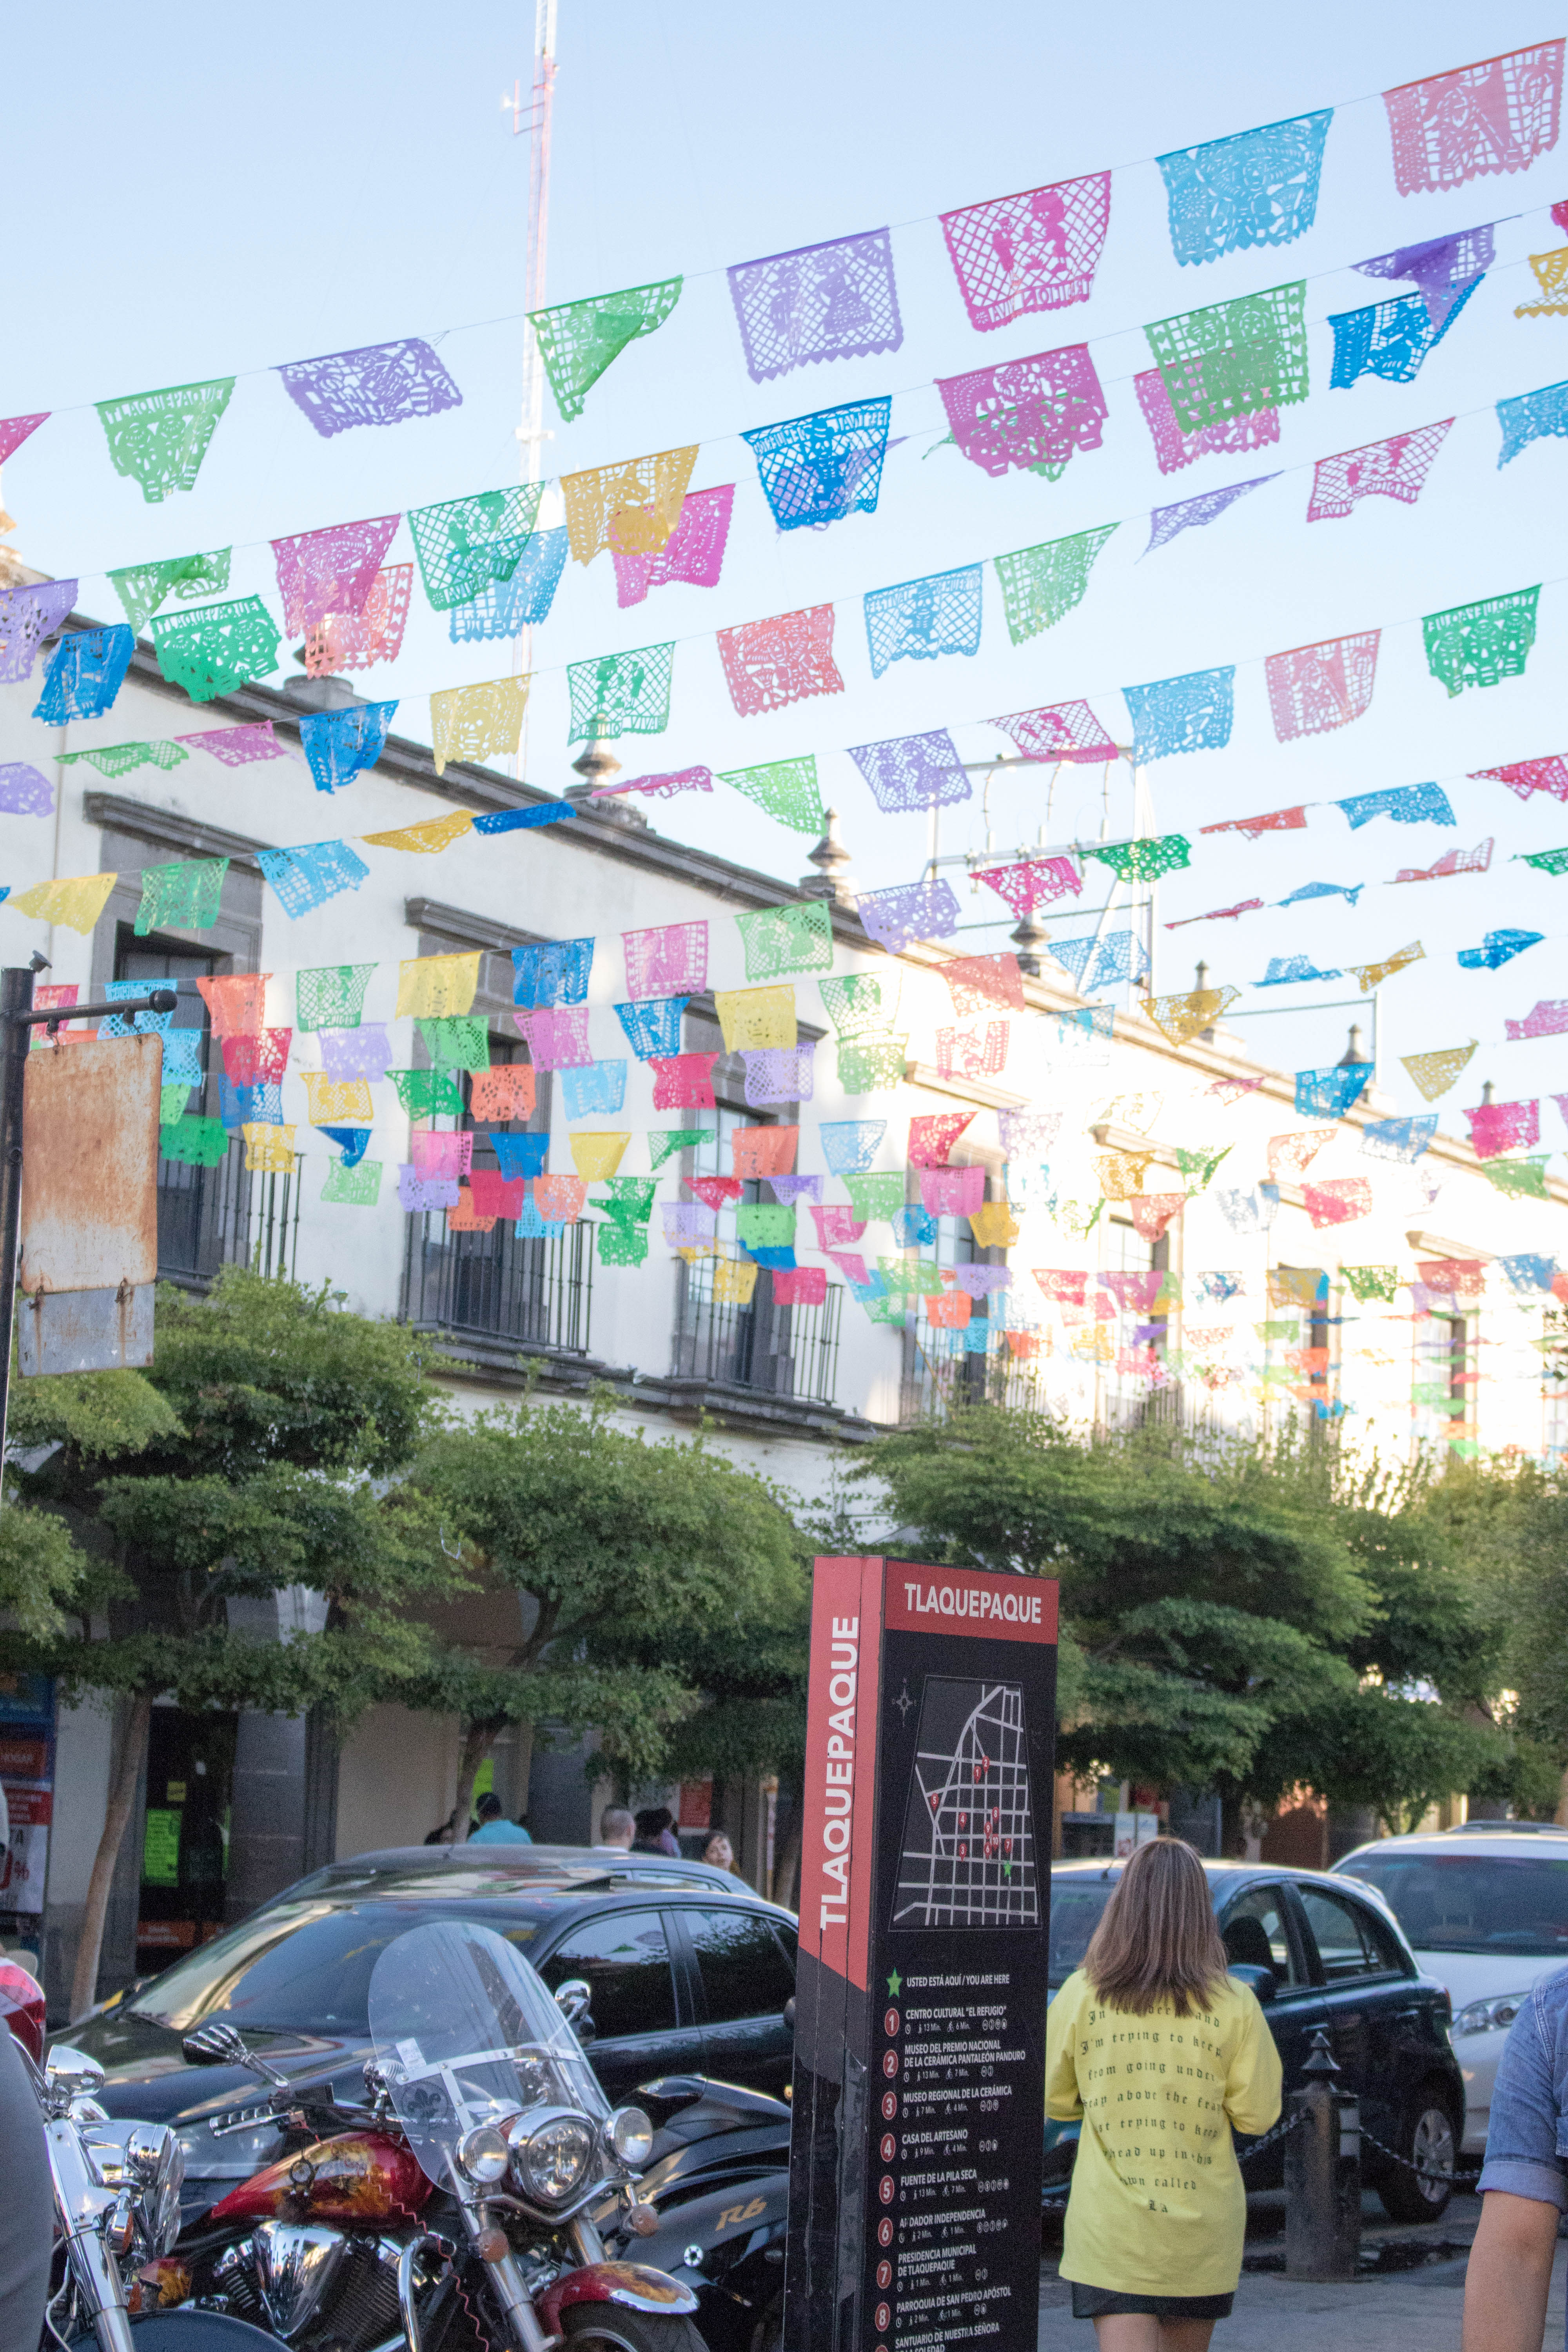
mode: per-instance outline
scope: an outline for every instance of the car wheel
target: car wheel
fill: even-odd
[[[1435,2083],[1425,2085],[1405,2107],[1394,2142],[1398,2155],[1421,2169],[1419,2174],[1391,2164],[1377,2184],[1379,2197],[1388,2216],[1396,2222],[1416,2223],[1438,2220],[1449,2203],[1458,2146],[1453,2119],[1441,2086]]]

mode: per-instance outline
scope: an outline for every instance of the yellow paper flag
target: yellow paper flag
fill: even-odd
[[[309,1122],[314,1125],[341,1123],[367,1125],[374,1120],[374,1105],[367,1079],[335,1079],[321,1072],[307,1071],[301,1073],[306,1089]]]
[[[480,952],[475,952],[405,960],[399,962],[399,978],[395,1019],[407,1015],[438,1019],[468,1014],[478,986]]]
[[[246,1121],[241,1129],[245,1149],[245,1168],[251,1172],[292,1172],[296,1163],[293,1147],[294,1126]]]
[[[525,674],[434,693],[430,697],[433,749],[436,772],[440,775],[450,760],[482,760],[494,752],[514,754],[519,751],[531,680]]]
[[[1005,1247],[1016,1242],[1019,1238],[1020,1228],[1006,1200],[988,1201],[969,1220],[974,1243],[981,1247]]]
[[[473,823],[472,812],[458,809],[446,815],[413,825],[360,837],[372,845],[406,852],[430,854],[442,851],[470,830]]]
[[[84,877],[42,882],[9,898],[11,908],[50,923],[68,927],[85,935],[91,932],[118,878],[114,871]]]
[[[616,1173],[630,1139],[630,1132],[606,1131],[577,1131],[569,1134],[568,1139],[575,1168],[579,1176],[590,1182],[605,1181]]]
[[[1528,257],[1542,299],[1517,306],[1514,312],[1516,318],[1568,314],[1568,246]]]
[[[698,445],[692,445],[562,477],[561,481],[571,552],[575,561],[587,564],[605,548],[613,547],[624,552],[655,552],[664,547],[679,520],[686,491],[698,455]]]
[[[1425,960],[1424,948],[1420,942],[1414,942],[1379,961],[1349,967],[1355,973],[1363,992],[1367,992],[1389,977],[1417,961]]]
[[[714,1004],[727,1052],[778,1047],[793,1047],[797,1042],[795,995],[793,984],[737,991],[714,992]]]
[[[756,1263],[721,1260],[714,1264],[711,1295],[715,1303],[751,1304],[760,1269]]]
[[[1472,1040],[1468,1045],[1434,1050],[1401,1057],[1403,1065],[1426,1099],[1429,1101],[1437,1099],[1454,1085],[1478,1049],[1478,1041]]]
[[[1125,1201],[1143,1192],[1144,1178],[1152,1155],[1116,1151],[1098,1158],[1094,1163],[1105,1199]]]

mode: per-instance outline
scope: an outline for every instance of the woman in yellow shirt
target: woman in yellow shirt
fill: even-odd
[[[1215,2321],[1229,2315],[1240,2268],[1246,2221],[1245,2192],[1230,2134],[1266,2132],[1281,2112],[1281,2063],[1255,1994],[1229,1977],[1205,1874],[1191,1846],[1162,1837],[1138,1849],[1125,1866],[1079,1969],[1063,1985],[1047,2011],[1046,2112],[1058,2120],[1083,2119],[1067,2212],[1061,2274],[1072,2283],[1074,2316],[1094,2318],[1100,2352],[1206,2352]]]

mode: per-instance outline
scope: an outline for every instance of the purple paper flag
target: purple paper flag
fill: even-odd
[[[1153,509],[1151,515],[1151,534],[1144,554],[1167,545],[1184,530],[1208,524],[1251,490],[1279,478],[1272,474],[1245,482],[1215,488],[1179,503]]]
[[[697,1246],[712,1240],[717,1231],[717,1212],[700,1202],[663,1202],[661,1208],[665,1241],[672,1248]]]
[[[287,747],[276,740],[271,720],[232,728],[216,730],[174,738],[175,741],[210,754],[227,768],[290,756]]]
[[[913,939],[923,938],[936,939],[950,936],[960,926],[961,909],[950,885],[943,879],[918,882],[872,893],[861,892],[858,904],[861,922],[868,935],[890,953],[899,953]]]
[[[1087,343],[1064,347],[937,382],[954,442],[968,459],[994,478],[1012,468],[1063,467],[1076,448],[1099,448],[1108,409]]]
[[[942,730],[850,748],[850,753],[868,785],[880,810],[890,813],[951,804],[971,797],[972,786],[949,731]]]
[[[40,771],[25,761],[0,765],[0,812],[21,814],[47,815],[53,812],[54,799],[51,786]]]
[[[588,1066],[595,1059],[588,1039],[588,1010],[585,1006],[547,1008],[527,1013],[520,1011],[513,1014],[518,1029],[529,1043],[532,1063],[537,1069],[551,1070]]]
[[[461,393],[426,341],[412,338],[283,364],[278,368],[287,393],[320,436],[325,438],[361,425],[391,425],[416,417],[432,415],[461,404]]]
[[[813,1097],[815,1043],[808,1041],[792,1047],[751,1049],[742,1051],[745,1099],[751,1108],[764,1108],[809,1100]]]
[[[384,1079],[391,1052],[384,1024],[370,1024],[354,1029],[321,1031],[320,1039],[323,1068],[333,1080],[365,1079],[375,1083]]]
[[[686,495],[677,527],[661,548],[653,553],[612,548],[619,606],[626,607],[643,602],[651,588],[676,583],[712,587],[719,583],[728,536],[735,486],[731,484]]]
[[[1177,421],[1161,370],[1153,369],[1134,375],[1134,391],[1151,434],[1161,474],[1181,470],[1207,454],[1244,452],[1278,443],[1279,436],[1279,412],[1274,408],[1262,408],[1240,416],[1220,420],[1184,434]]]
[[[847,357],[864,358],[900,348],[902,339],[889,235],[885,228],[729,267],[728,278],[749,374],[759,384],[805,364]]]
[[[984,332],[1000,328],[1028,313],[1048,311],[1089,299],[1109,226],[1111,174],[1104,172],[976,205],[941,216],[944,236],[972,326]]]
[[[645,797],[668,799],[691,792],[711,793],[713,787],[712,772],[705,766],[698,765],[683,771],[650,774],[619,784],[597,789],[589,796],[594,799],[636,793]]]
[[[1489,224],[1397,249],[1353,265],[1360,273],[1387,279],[1409,278],[1423,297],[1432,328],[1442,330],[1467,284],[1492,265],[1494,257],[1493,226]]]
[[[79,583],[76,579],[62,579],[0,592],[0,683],[18,682],[29,678],[37,647],[61,623],[74,607]]]
[[[398,1188],[400,1203],[404,1210],[412,1213],[458,1208],[460,1201],[460,1189],[457,1178],[425,1177],[410,1163],[398,1168]]]
[[[285,629],[292,635],[304,635],[331,615],[357,615],[363,612],[383,559],[400,523],[401,514],[391,514],[272,541],[279,586],[283,600]]]

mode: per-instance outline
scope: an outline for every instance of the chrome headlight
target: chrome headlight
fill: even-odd
[[[475,2126],[464,2135],[457,2148],[457,2161],[464,2175],[475,2183],[489,2184],[500,2179],[507,2170],[510,2156],[507,2133],[500,2124],[487,2124]]]
[[[595,2150],[596,2136],[591,2121],[574,2111],[562,2109],[520,2118],[509,2134],[514,2178],[526,2193],[543,2204],[560,2204],[571,2197],[587,2179]]]
[[[1511,2025],[1528,1996],[1527,1992],[1514,1992],[1476,2000],[1467,2005],[1454,2020],[1450,2029],[1451,2036],[1460,2036],[1492,2031],[1505,2031]]]
[[[618,2161],[628,2168],[637,2168],[646,2165],[651,2153],[654,2136],[653,2126],[646,2113],[635,2106],[616,2109],[603,2126],[605,2142]]]

